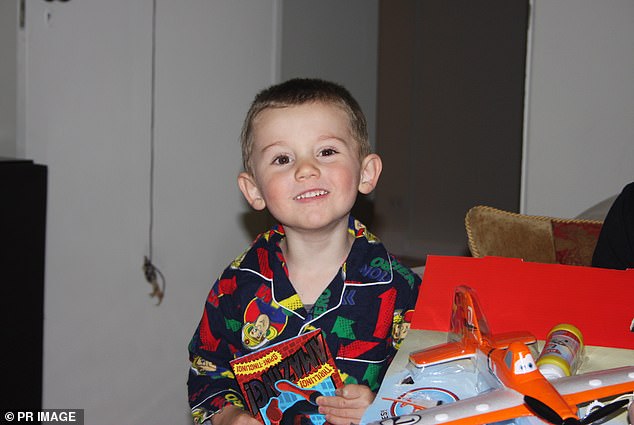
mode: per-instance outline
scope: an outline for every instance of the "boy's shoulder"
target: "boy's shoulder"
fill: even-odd
[[[417,288],[421,282],[421,278],[408,267],[404,265],[392,254],[388,250],[384,244],[362,224],[356,220],[350,228],[355,234],[356,239],[349,257],[349,261],[348,280],[354,280],[360,283],[388,283],[397,284],[402,283],[408,286],[412,289]]]
[[[282,226],[277,226],[273,228],[256,236],[256,237],[246,249],[232,261],[228,269],[237,269],[245,266],[253,261],[251,257],[256,256],[255,260],[261,258],[263,251],[268,251],[274,247],[284,236],[284,232]]]

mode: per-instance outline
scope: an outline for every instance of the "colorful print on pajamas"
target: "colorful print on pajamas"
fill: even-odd
[[[317,328],[321,329],[344,382],[366,385],[373,391],[377,390],[387,369],[407,331],[421,281],[419,277],[389,254],[383,244],[360,223],[351,216],[349,220],[349,232],[356,237],[348,257],[336,275],[308,312],[290,282],[279,243],[285,237],[283,226],[278,226],[258,236],[248,250],[231,263],[212,287],[206,301],[202,317],[189,346],[191,364],[188,382],[189,401],[196,423],[202,423],[226,405],[231,404],[247,408],[229,365],[230,360],[276,342],[293,337]]]

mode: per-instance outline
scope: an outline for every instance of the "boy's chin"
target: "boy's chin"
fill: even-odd
[[[319,232],[326,231],[330,229],[335,229],[339,227],[347,229],[348,219],[349,213],[342,217],[322,217],[316,216],[299,218],[295,220],[285,223],[281,221],[279,222],[286,228],[292,228],[300,231],[312,231]]]

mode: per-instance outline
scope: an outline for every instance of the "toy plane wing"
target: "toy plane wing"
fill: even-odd
[[[630,392],[634,392],[634,366],[622,367],[593,372],[562,378],[551,381],[555,388],[569,404],[575,405],[594,400]]]
[[[479,425],[534,415],[525,403],[522,394],[510,388],[505,387],[491,391],[487,393],[465,399],[377,422],[379,425]],[[627,393],[634,392],[634,366],[628,366],[557,379],[552,381],[553,385],[570,404],[575,405],[595,400]]]
[[[437,364],[450,362],[461,359],[473,357],[476,353],[474,345],[468,346],[463,343],[463,340],[441,344],[418,351],[410,353],[410,360],[418,367],[425,367]]]

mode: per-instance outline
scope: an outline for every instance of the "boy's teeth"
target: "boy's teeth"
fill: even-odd
[[[294,199],[303,199],[310,198],[318,196],[326,195],[328,192],[324,190],[318,190],[320,191],[315,191],[307,192],[299,195]]]

